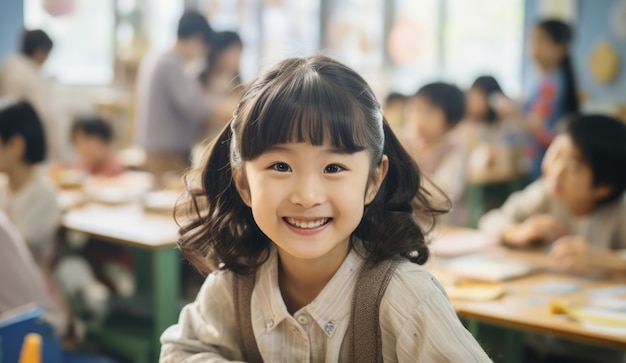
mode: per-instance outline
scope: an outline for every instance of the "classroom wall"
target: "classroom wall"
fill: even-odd
[[[6,56],[15,51],[18,47],[20,34],[23,27],[23,0],[4,0],[0,2],[0,63],[4,60]]]
[[[626,104],[626,39],[619,39],[610,27],[610,14],[618,2],[622,2],[626,0],[576,0],[575,40],[572,51],[574,64],[577,74],[579,87],[590,103]],[[588,67],[589,53],[599,40],[607,40],[617,51],[621,59],[621,68],[617,79],[609,85],[600,85],[593,80]],[[526,0],[525,19],[525,29],[527,34],[532,25],[540,16],[538,12],[538,4],[540,0]],[[523,72],[525,79],[531,74],[532,66],[529,59],[525,59],[523,65]]]

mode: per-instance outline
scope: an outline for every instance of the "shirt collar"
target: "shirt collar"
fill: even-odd
[[[335,274],[315,299],[296,314],[306,311],[311,317],[330,338],[337,329],[336,324],[350,314],[351,308],[352,295],[358,271],[364,259],[352,248]],[[278,280],[278,257],[276,249],[272,248],[269,258],[258,270],[258,289],[255,289],[259,305],[265,321],[265,326],[268,333],[272,331],[285,319],[290,317],[280,291]]]

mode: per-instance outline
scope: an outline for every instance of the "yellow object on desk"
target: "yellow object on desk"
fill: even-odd
[[[505,294],[505,285],[498,283],[475,282],[469,281],[462,281],[449,285],[444,285],[445,288],[448,295],[451,299],[459,300],[480,301],[486,301],[498,299]]]
[[[614,327],[619,327],[626,328],[626,312],[610,311],[612,310],[586,306],[578,306],[565,303],[553,302],[549,306],[550,312],[553,314],[565,314],[581,322],[585,322],[595,324],[599,324]]]

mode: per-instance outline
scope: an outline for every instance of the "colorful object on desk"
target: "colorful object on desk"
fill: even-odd
[[[497,245],[498,241],[490,238],[477,230],[467,229],[460,229],[441,232],[441,236],[436,236],[429,247],[430,251],[434,256],[445,257],[453,257],[483,251],[493,246]]]
[[[477,301],[488,301],[497,299],[504,295],[505,291],[504,285],[499,283],[478,282],[466,281],[461,281],[453,284],[445,286],[446,291],[450,299]]]
[[[534,291],[537,293],[556,295],[568,294],[573,293],[578,291],[582,288],[579,284],[559,281],[558,281],[548,281],[535,286]]]
[[[622,295],[626,295],[626,285],[620,285],[618,286],[613,286],[606,288],[601,288],[589,290],[586,292],[590,295],[596,298],[600,298],[615,297]]]
[[[610,310],[587,306],[578,306],[566,304],[567,303],[552,302],[549,306],[550,312],[553,314],[559,314],[566,315],[582,323],[588,323],[596,325],[601,325],[611,327],[622,328],[626,329],[626,313],[622,312],[618,312]]]
[[[448,261],[443,268],[446,272],[450,273],[458,277],[467,279],[490,282],[498,282],[527,275],[537,271],[538,267],[521,261],[505,258],[498,256],[473,255],[471,256],[458,257]]]
[[[42,347],[42,336],[37,333],[30,333],[25,336],[20,355],[19,363],[41,363],[42,361],[41,353]]]

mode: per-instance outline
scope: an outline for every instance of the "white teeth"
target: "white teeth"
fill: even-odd
[[[312,229],[317,228],[327,223],[329,219],[330,218],[321,218],[323,219],[304,221],[289,217],[287,217],[286,220],[290,225],[300,228],[305,229]]]

